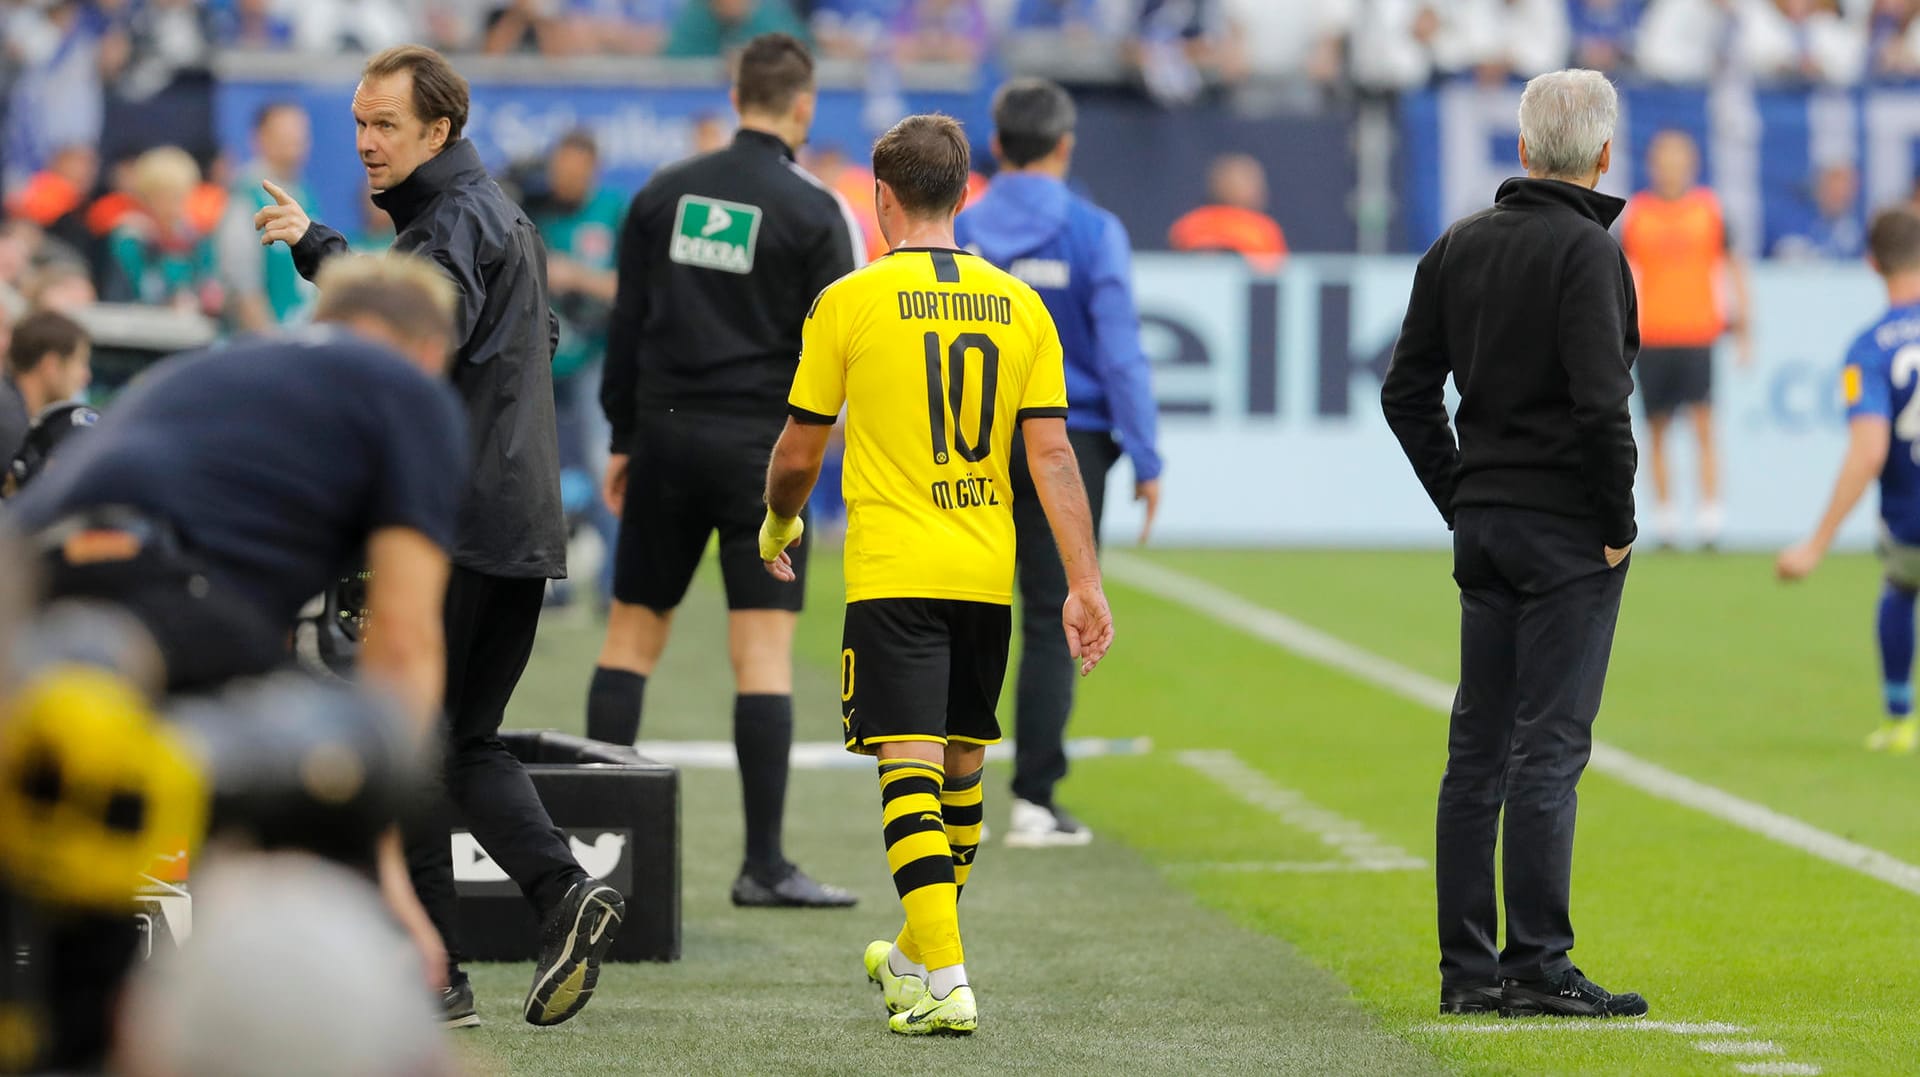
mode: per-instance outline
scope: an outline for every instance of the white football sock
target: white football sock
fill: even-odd
[[[1707,543],[1717,542],[1724,527],[1724,513],[1722,507],[1716,502],[1709,502],[1701,505],[1698,511],[1696,523],[1701,541]]]
[[[1677,514],[1669,504],[1658,504],[1654,512],[1654,528],[1659,542],[1670,545],[1675,543],[1678,537]]]
[[[913,976],[926,980],[928,973],[924,965],[910,961],[899,948],[896,944],[890,953],[887,962],[890,972],[896,976]]]
[[[929,991],[935,999],[945,999],[956,987],[969,986],[964,964],[957,964],[930,971],[928,983]]]

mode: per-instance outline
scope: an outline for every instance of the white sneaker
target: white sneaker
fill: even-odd
[[[1016,798],[1012,807],[1009,831],[1003,840],[1008,847],[1033,848],[1082,846],[1089,844],[1094,838],[1090,830],[1057,806],[1051,808]]]

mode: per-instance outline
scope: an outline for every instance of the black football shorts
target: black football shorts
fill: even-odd
[[[996,710],[1007,667],[1011,629],[1010,606],[948,599],[886,598],[852,602],[846,608],[840,671],[846,748],[857,753],[875,754],[880,744],[903,741],[952,742],[986,745],[1002,740]]]

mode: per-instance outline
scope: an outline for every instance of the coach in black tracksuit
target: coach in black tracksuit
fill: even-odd
[[[737,690],[732,725],[742,784],[747,849],[731,898],[742,906],[840,906],[853,904],[853,895],[811,879],[783,856],[782,821],[793,728],[791,646],[805,581],[783,584],[766,574],[758,551],[766,468],[785,421],[806,312],[822,289],[857,266],[858,227],[839,198],[803,172],[793,159],[812,122],[816,97],[812,60],[798,40],[771,33],[751,40],[737,61],[733,95],[741,126],[731,146],[663,169],[634,197],[620,240],[618,293],[611,319],[601,398],[613,435],[605,498],[622,515],[607,636],[590,688],[587,727],[593,738],[630,745],[638,733],[646,683],[665,645],[672,617],[716,531],[729,613],[729,643]],[[796,571],[804,571],[806,544],[795,551]]]
[[[558,328],[549,307],[543,246],[532,224],[488,176],[472,143],[459,136],[469,109],[468,85],[437,52],[404,45],[370,58],[353,98],[357,143],[377,205],[389,213],[398,231],[393,248],[433,259],[459,292],[456,356],[449,376],[466,407],[472,446],[471,469],[449,480],[463,487],[445,602],[447,791],[474,837],[548,923],[524,1018],[540,1025],[563,1022],[585,1004],[595,979],[590,972],[583,992],[563,983],[581,966],[595,966],[625,910],[619,895],[588,878],[547,813],[522,765],[497,738],[508,702],[531,655],[547,579],[563,577],[566,534],[560,500],[558,448],[550,370]],[[424,816],[408,828],[407,851],[415,888],[448,945],[451,985],[443,1002],[450,1025],[478,1024],[468,983],[461,972],[448,820]],[[265,240],[289,242],[298,271],[311,279],[325,259],[347,249],[340,233],[311,221],[284,192],[269,186],[276,202],[255,217]]]
[[[1610,995],[1573,967],[1569,895],[1578,780],[1588,760],[1635,527],[1632,491],[1637,461],[1628,408],[1638,339],[1635,292],[1627,262],[1607,230],[1625,204],[1593,189],[1608,166],[1618,102],[1612,87],[1595,72],[1566,70],[1534,79],[1521,102],[1521,157],[1530,177],[1505,182],[1494,207],[1457,222],[1422,258],[1382,396],[1386,416],[1427,491],[1454,532],[1455,577],[1461,592],[1461,671],[1439,801],[1436,858],[1443,1012],[1605,1016],[1645,1014],[1639,995]],[[1506,947],[1496,950],[1498,916],[1493,855],[1504,806]],[[1450,373],[1460,394],[1457,446],[1442,397]]]

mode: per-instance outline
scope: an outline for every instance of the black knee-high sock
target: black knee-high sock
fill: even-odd
[[[749,867],[770,874],[785,866],[781,841],[784,807],[793,734],[792,701],[790,695],[743,694],[736,697],[734,713],[734,736],[741,780],[746,834],[746,860]]]
[[[639,731],[647,677],[638,673],[605,667],[596,667],[591,681],[587,706],[587,736],[594,740],[626,746],[634,744]]]

